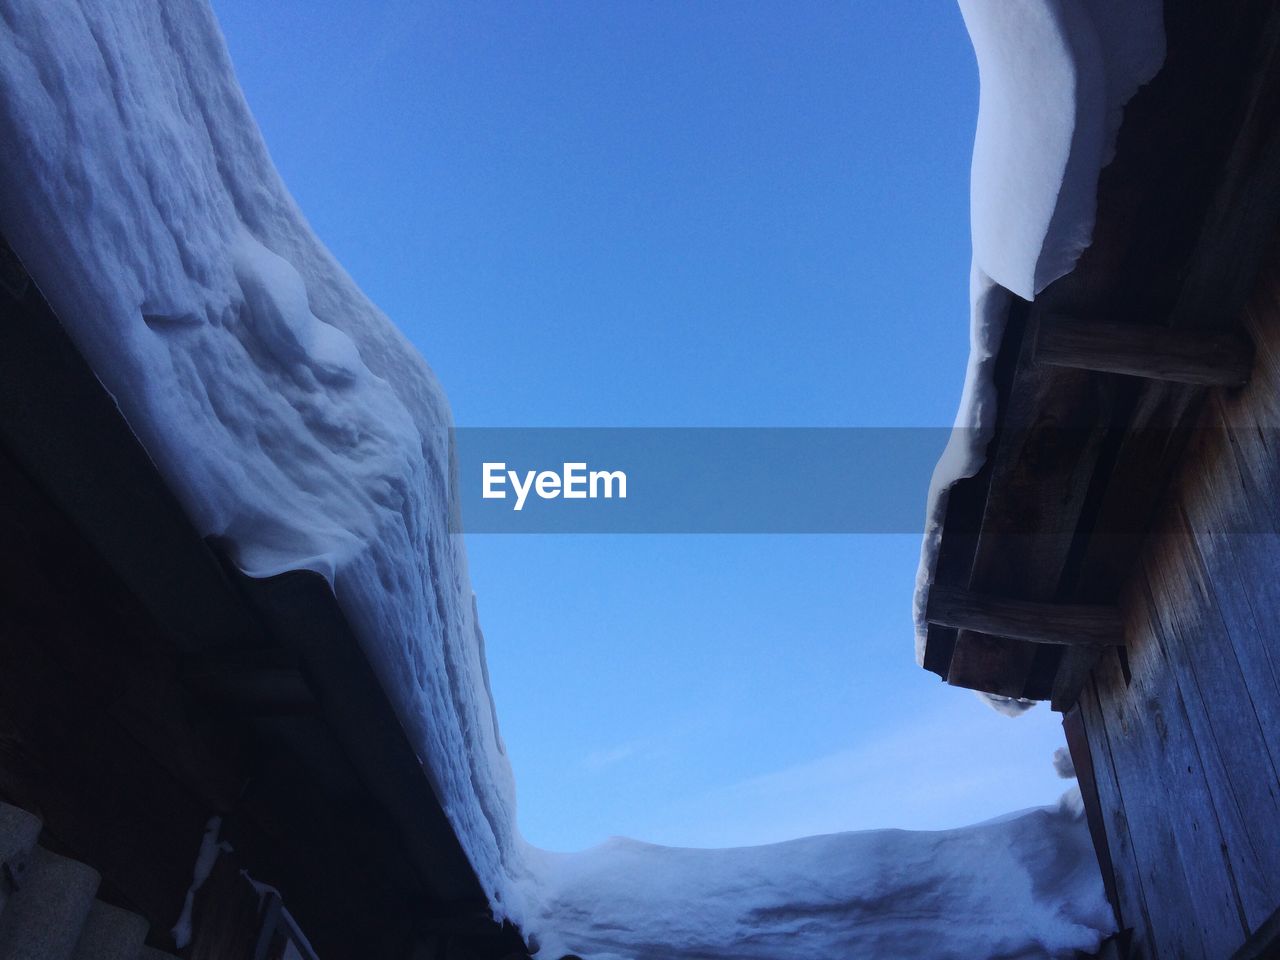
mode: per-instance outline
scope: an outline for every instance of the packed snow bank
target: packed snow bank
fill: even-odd
[[[1090,241],[1095,216],[1097,177],[1110,158],[1126,101],[1157,72],[1164,58],[1162,3],[1153,0],[959,0],[977,59],[980,79],[980,102],[972,164],[971,215],[975,267],[988,279],[1028,301],[1051,282],[1069,272]]]
[[[951,485],[978,472],[994,429],[996,400],[992,383],[993,368],[1013,295],[1030,300],[1056,279],[1070,272],[1090,241],[1094,225],[1098,176],[1111,157],[1125,102],[1158,71],[1165,55],[1161,0],[959,0],[979,66],[980,100],[971,174],[972,270],[971,276],[970,355],[954,431],[931,481],[915,599],[916,655],[923,662],[926,627],[924,613]],[[1007,712],[1021,712],[1017,702],[992,701]]]
[[[534,923],[547,927],[539,957],[574,953],[593,960],[810,960],[817,957],[872,957],[882,960],[1071,957],[1075,950],[1095,952],[1103,935],[1114,927],[1111,912],[1103,895],[1094,853],[1079,818],[1067,810],[1043,809],[979,826],[940,832],[874,831],[811,837],[763,847],[718,850],[666,849],[620,838],[578,855],[541,855],[545,897]]]
[[[0,0],[0,133],[10,150],[0,173],[0,226],[203,535],[219,538],[242,569],[259,576],[302,567],[325,574],[403,721],[497,915],[514,920],[541,941],[550,960],[569,947],[590,958],[893,956],[1049,956],[1094,944],[1109,922],[1084,827],[1066,815],[1043,811],[965,830],[926,834],[891,831],[818,837],[764,848],[720,851],[665,850],[624,841],[578,855],[559,856],[528,849],[515,828],[514,786],[498,730],[461,540],[447,534],[448,406],[430,370],[385,317],[364,297],[313,235],[276,174],[240,93],[213,15],[201,0]]]

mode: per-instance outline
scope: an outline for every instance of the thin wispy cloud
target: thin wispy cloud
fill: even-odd
[[[634,757],[639,753],[644,745],[643,741],[634,741],[607,748],[599,749],[588,753],[583,759],[582,764],[587,770],[596,771],[607,769]]]
[[[1014,809],[1051,803],[1064,788],[1052,766],[1052,746],[1057,718],[1049,713],[1015,720],[999,717],[975,704],[971,717],[933,711],[850,749],[838,751],[706,791],[663,812],[663,824],[651,839],[669,844],[729,846],[775,842],[799,836],[878,828],[945,829],[983,820]]]

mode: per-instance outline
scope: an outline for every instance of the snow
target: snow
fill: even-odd
[[[1112,928],[1111,910],[1101,892],[1096,859],[1087,835],[1074,813],[1043,808],[1001,821],[951,831],[921,832],[882,830],[811,837],[768,846],[717,850],[663,848],[620,838],[577,855],[542,855],[546,898],[539,918],[557,931],[542,942],[547,957],[571,952],[595,960],[806,960],[816,957],[930,958],[937,960],[983,957],[1030,958],[1072,956],[1072,950],[1096,951],[1101,932]]]
[[[1010,304],[1015,296],[1030,301],[1049,284],[1070,272],[1090,241],[1094,224],[1098,175],[1111,158],[1125,103],[1159,70],[1164,58],[1163,7],[1159,0],[959,0],[978,63],[981,94],[971,173],[971,215],[973,262],[971,274],[970,355],[953,434],[935,470],[930,487],[915,598],[916,656],[923,663],[926,628],[924,613],[951,486],[979,471],[994,430],[996,403],[992,374]],[[1005,698],[987,698],[999,711],[1017,715],[1031,704]]]
[[[240,567],[256,577],[304,567],[326,575],[427,766],[433,783],[487,892],[502,915],[520,920],[524,855],[514,828],[514,784],[492,710],[462,542],[449,534],[446,490],[449,408],[432,372],[392,324],[370,303],[317,240],[279,179],[239,89],[212,11],[198,0],[0,0],[0,137],[9,149],[0,178],[0,226],[203,536],[216,538]]]
[[[1111,924],[1084,827],[1069,812],[1043,810],[972,828],[934,833],[883,831],[809,838],[767,847],[708,851],[664,849],[621,840],[581,854],[557,855],[531,849],[515,829],[515,790],[488,685],[484,648],[461,539],[448,533],[448,405],[430,369],[385,316],[368,301],[315,237],[276,173],[236,82],[213,12],[199,0],[0,0],[0,136],[10,149],[0,173],[0,226],[202,535],[212,538],[251,576],[308,568],[326,576],[417,751],[497,916],[521,924],[552,960],[570,948],[593,960],[612,958],[880,956],[1054,956],[1093,946]],[[976,271],[974,349],[962,421],[989,424],[991,400],[982,386],[1009,295]],[[973,451],[957,446],[955,470],[965,469]]]
[[[1055,752],[1053,756],[1053,764],[1055,771],[1062,779],[1074,779],[1076,775],[1072,758],[1068,749],[1064,747],[1060,747]]]
[[[1028,301],[1054,280],[1068,273],[1089,243],[1093,226],[1098,175],[1110,157],[1126,101],[1156,72],[1163,61],[1162,5],[1156,0],[961,0],[960,6],[977,57],[981,92],[971,178],[971,217],[975,268],[991,281]]]

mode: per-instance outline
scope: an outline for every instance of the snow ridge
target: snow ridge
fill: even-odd
[[[1087,832],[1071,809],[1039,809],[996,822],[949,831],[923,832],[880,830],[812,837],[761,847],[715,850],[663,848],[618,838],[578,855],[542,855],[546,890],[538,919],[555,931],[542,942],[547,956],[557,958],[570,950],[592,960],[810,960],[815,957],[874,957],[880,960],[969,960],[976,957],[1044,958],[1072,956],[1074,950],[1093,952],[1113,923]]]

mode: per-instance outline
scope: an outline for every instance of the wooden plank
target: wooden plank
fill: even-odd
[[[1185,604],[1170,607],[1167,615],[1193,642],[1185,677],[1200,689],[1197,739],[1203,744],[1206,766],[1216,765],[1219,804],[1228,846],[1250,926],[1271,913],[1280,898],[1280,797],[1280,627],[1274,612],[1280,608],[1280,455],[1275,428],[1280,424],[1280,273],[1274,260],[1264,272],[1248,310],[1250,332],[1259,346],[1253,382],[1241,392],[1214,395],[1207,406],[1178,489],[1184,537],[1190,544],[1183,557],[1164,550],[1163,565],[1178,592],[1195,595],[1203,610],[1186,613]]]
[[[926,618],[929,622],[965,630],[1039,643],[1100,647],[1124,645],[1123,623],[1116,607],[1103,605],[1053,604],[998,597],[935,584],[930,590],[926,608]]]
[[[1161,73],[1127,105],[1114,159],[1099,178],[1098,217],[1092,243],[1073,272],[1038,295],[1032,320],[1063,314],[1116,322],[1142,318],[1170,318],[1169,326],[1221,328],[1224,316],[1234,322],[1261,257],[1259,238],[1273,228],[1280,208],[1266,186],[1276,171],[1249,154],[1244,128],[1265,133],[1258,91],[1271,84],[1265,65],[1272,47],[1267,27],[1275,18],[1275,5],[1259,0],[1234,4],[1229,13],[1180,0],[1165,3],[1168,55]],[[1000,411],[1012,410],[993,453],[1010,464],[995,474],[971,578],[948,580],[985,591],[1040,600],[1113,601],[1133,566],[1154,508],[1179,456],[1177,426],[1195,414],[1199,388],[1023,363],[1009,391],[1000,393]],[[1093,425],[1098,433],[1066,457],[1064,432],[1056,445],[1023,442],[1038,422],[1052,426]],[[1070,703],[1086,670],[1077,651],[1067,649],[1060,661],[1063,682],[1052,692],[1060,707]],[[1178,148],[1196,130],[1198,149],[1190,154]],[[1237,259],[1235,246],[1251,244],[1248,257]],[[1120,443],[1120,434],[1131,425],[1137,431]]]
[[[946,680],[950,685],[1016,699],[1021,696],[1034,656],[1036,645],[1022,641],[959,629]]]
[[[1202,564],[1213,582],[1219,613],[1224,622],[1237,658],[1248,680],[1249,697],[1256,705],[1256,713],[1275,752],[1280,750],[1280,624],[1275,613],[1280,609],[1280,534],[1260,533],[1223,534],[1198,530],[1196,538]]]
[[[1218,592],[1223,614],[1230,622],[1238,612],[1240,623],[1228,625],[1243,665],[1250,674],[1253,694],[1269,699],[1272,691],[1259,689],[1267,677],[1280,697],[1280,626],[1274,612],[1280,608],[1280,464],[1280,258],[1272,258],[1247,311],[1247,324],[1259,350],[1254,382],[1242,392],[1216,397],[1211,410],[1230,456],[1223,458],[1213,490],[1206,490],[1188,506],[1192,528],[1208,533],[1199,539],[1206,564],[1224,563]],[[1217,514],[1224,510],[1220,491],[1229,485],[1240,503],[1241,517],[1220,519]],[[1259,719],[1280,726],[1280,709],[1259,708]],[[1280,744],[1280,730],[1268,729],[1268,742]]]
[[[1152,739],[1151,718],[1155,715],[1146,709],[1144,692],[1129,689],[1119,664],[1113,657],[1104,657],[1095,671],[1097,708],[1112,758],[1111,769],[1116,782],[1117,827],[1126,831],[1132,845],[1133,865],[1126,878],[1139,887],[1146,915],[1144,952],[1172,958],[1211,956],[1195,914],[1200,908],[1178,846],[1178,828],[1165,813],[1166,797],[1170,796],[1165,766],[1147,740]],[[1183,768],[1188,783],[1194,780],[1194,772]],[[1160,711],[1177,709],[1171,702]]]
[[[1072,650],[1095,651],[1102,648],[1083,648],[1049,644],[1033,644],[1032,648],[1036,654],[1026,677],[1022,695],[1024,699],[1040,701],[1050,699],[1065,653]]]
[[[1099,478],[1099,498],[1087,529],[1082,531],[1072,591],[1078,597],[1112,596],[1126,582],[1139,560],[1146,533],[1155,526],[1166,491],[1177,472],[1208,389],[1152,381],[1142,391],[1120,437],[1106,476]]]
[[[1118,914],[1117,923],[1119,929],[1134,928],[1139,944],[1147,942],[1147,933],[1152,927],[1150,912],[1144,898],[1141,866],[1138,860],[1117,776],[1108,732],[1099,701],[1099,683],[1091,676],[1080,697],[1079,706],[1089,750],[1097,793],[1099,815],[1106,833],[1107,845],[1114,871],[1113,877]],[[1148,960],[1158,960],[1158,952],[1152,943],[1143,954]],[[1116,653],[1108,652],[1103,656],[1114,661]],[[1106,666],[1101,664],[1102,672],[1106,675]]]
[[[1189,731],[1206,776],[1206,793],[1215,813],[1219,849],[1227,860],[1234,894],[1238,900],[1247,932],[1270,915],[1280,897],[1280,845],[1274,841],[1280,834],[1280,809],[1275,768],[1249,692],[1249,680],[1240,666],[1219,613],[1212,584],[1201,566],[1191,531],[1182,526],[1154,541],[1144,561],[1152,596],[1153,621],[1168,657],[1168,667],[1182,695]]]
[[[1085,811],[1086,818],[1107,897],[1112,906],[1118,930],[1124,928],[1116,885],[1115,872],[1100,804],[1099,792],[1088,731],[1082,711],[1078,708],[1074,708],[1063,717],[1062,726]]]
[[[1037,362],[1048,365],[1111,373],[1190,384],[1239,386],[1248,382],[1253,358],[1252,348],[1247,338],[1234,331],[1207,331],[1142,324],[1046,317],[1039,324],[1036,340],[1035,355]]]
[[[1186,527],[1193,536],[1197,577],[1212,586],[1213,602],[1247,684],[1247,697],[1263,730],[1275,768],[1280,769],[1280,623],[1274,613],[1280,606],[1280,534],[1269,528],[1275,521],[1268,515],[1280,493],[1280,470],[1276,470],[1266,489],[1259,489],[1238,470],[1230,433],[1217,436],[1217,447],[1227,448],[1212,470],[1202,470],[1181,497]],[[1239,431],[1246,438],[1251,431]]]
[[[945,681],[951,668],[955,646],[958,638],[958,630],[931,624],[926,624],[926,634],[925,651],[922,665],[923,669],[936,674]]]
[[[1025,337],[993,460],[991,488],[986,501],[977,548],[969,578],[950,582],[967,584],[973,589],[1038,600],[1053,600],[1059,585],[1063,563],[1072,542],[1080,512],[1085,506],[1093,470],[1105,442],[1114,400],[1111,384],[1096,384],[1097,377],[1082,371],[1042,367],[1034,362],[1034,337]],[[1048,302],[1060,302],[1062,294],[1057,287],[1045,293]],[[1032,306],[1032,327],[1043,306],[1040,301]]]
[[[1223,11],[1173,0],[1166,4],[1168,55],[1162,72],[1127,105],[1114,161],[1099,178],[1099,215],[1092,243],[1074,272],[1043,291],[1032,308],[1031,327],[1054,315],[1088,317],[1115,324],[1139,318],[1168,318],[1168,329],[1234,329],[1280,214],[1280,165],[1277,160],[1277,8],[1261,0],[1244,0]],[[1184,426],[1199,412],[1203,389],[1020,361],[1009,387],[999,386],[1001,425],[992,453],[996,466],[970,574],[939,581],[1030,600],[1112,601],[1137,559],[1142,534],[1154,519],[1153,510],[1180,457]],[[1060,708],[1071,704],[1089,667],[1082,650],[1063,652],[1050,692]],[[937,673],[960,640],[950,628],[933,627],[939,655],[929,661]],[[1024,692],[1041,693],[1043,679],[1032,665]],[[1177,149],[1195,129],[1199,147],[1192,155]],[[1096,431],[1072,433],[1073,423]]]
[[[1102,652],[1093,648],[1079,647],[1064,648],[1063,654],[1052,682],[1050,697],[1051,709],[1064,714],[1075,706],[1086,683]]]
[[[1185,95],[1173,117],[1202,100],[1197,91],[1214,89],[1215,107],[1186,129],[1195,129],[1207,148],[1176,167],[1175,175],[1190,177],[1176,192],[1165,192],[1163,202],[1195,218],[1194,246],[1184,258],[1166,257],[1156,275],[1177,293],[1172,302],[1119,304],[1125,311],[1115,316],[1166,316],[1171,328],[1236,329],[1268,259],[1275,260],[1273,243],[1280,220],[1280,22],[1280,6],[1259,0],[1235,4],[1230,17],[1215,8],[1186,6],[1165,9],[1171,47],[1162,76],[1168,82],[1176,74]],[[1097,522],[1098,531],[1131,530],[1157,496],[1176,462],[1183,437],[1178,429],[1194,419],[1203,400],[1202,389],[1150,382],[1117,463]],[[1120,580],[1133,564],[1132,555],[1104,544],[1090,548],[1081,565],[1086,591]],[[1195,51],[1193,62],[1182,63],[1176,50],[1180,42]],[[1142,271],[1129,271],[1133,282],[1151,286],[1151,277]],[[1147,174],[1164,178],[1170,172],[1154,164]],[[1197,200],[1207,179],[1212,192],[1207,201]]]
[[[1197,541],[1202,555],[1200,561],[1213,583],[1217,608],[1248,685],[1248,697],[1262,726],[1275,765],[1280,769],[1280,660],[1280,624],[1275,617],[1280,603],[1280,536],[1274,534],[1246,534],[1231,536],[1198,536]]]
[[[1105,656],[1094,673],[1127,822],[1130,828],[1151,924],[1149,936],[1160,954],[1172,957],[1223,957],[1244,940],[1246,925],[1209,787],[1209,777],[1191,732],[1186,706],[1165,646],[1145,576],[1140,571],[1124,605],[1129,636],[1128,680],[1115,659]]]
[[[995,465],[995,458],[988,456],[976,476],[956,482],[947,493],[947,504],[934,572],[934,582],[943,584],[970,585],[976,552]],[[1005,329],[992,374],[993,385],[1001,396],[1007,396],[1022,352],[1030,303],[1015,298],[1010,306]],[[923,667],[945,679],[950,671],[953,654],[959,638],[956,629],[929,624],[927,630]],[[1007,417],[1006,403],[997,404],[995,434],[999,434]]]

